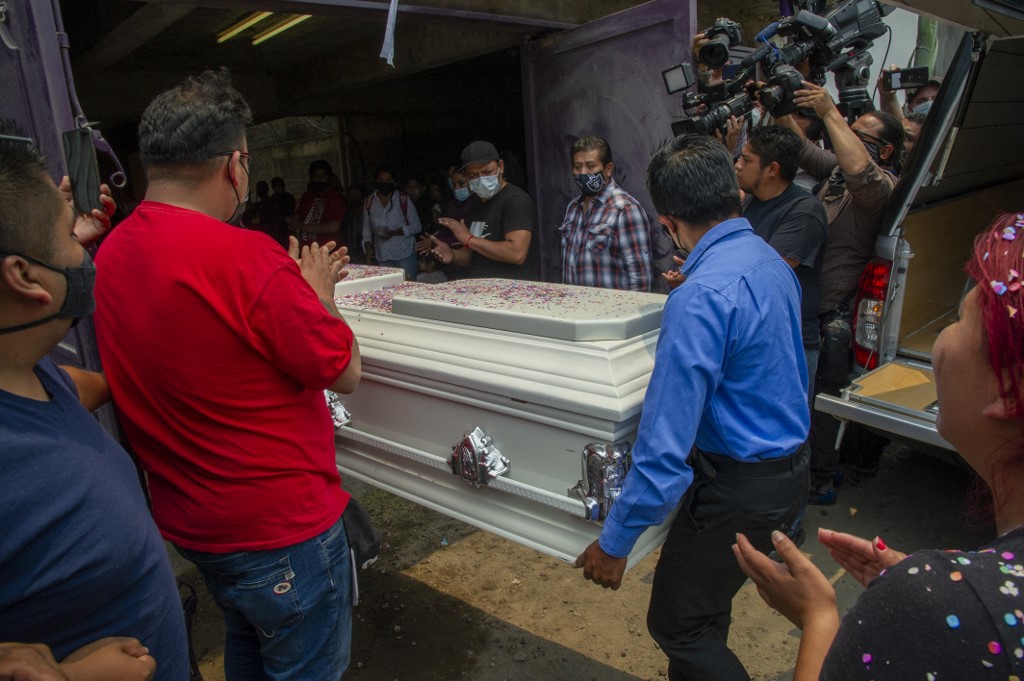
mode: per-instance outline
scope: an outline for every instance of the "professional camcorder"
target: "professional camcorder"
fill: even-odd
[[[805,9],[768,26],[758,34],[756,41],[760,46],[741,60],[736,71],[726,80],[710,86],[701,86],[685,95],[683,105],[687,117],[672,124],[673,134],[701,133],[707,134],[724,129],[731,115],[741,118],[749,114],[755,101],[759,101],[775,118],[794,112],[793,93],[800,89],[803,79],[823,86],[828,72],[834,73],[839,95],[839,108],[850,120],[872,108],[867,89],[872,59],[867,50],[889,29],[881,18],[890,11],[877,0],[843,0],[821,15]],[[703,33],[712,34],[713,42],[702,45],[698,52],[698,59],[712,69],[722,68],[728,60],[726,45],[735,46],[739,41],[739,25],[723,17]],[[691,65],[683,64],[662,73],[670,94],[689,88],[696,83]],[[782,48],[768,41],[775,36],[788,38],[789,42]],[[762,71],[763,84],[753,85],[759,65]]]

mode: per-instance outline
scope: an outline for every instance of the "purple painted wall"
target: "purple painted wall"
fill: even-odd
[[[62,145],[62,132],[75,128],[73,115],[61,58],[60,41],[66,39],[59,28],[62,24],[50,0],[6,0],[6,32],[15,49],[0,40],[0,118],[13,119],[19,124],[26,136],[33,138],[47,159],[50,172],[56,183],[67,172]],[[52,354],[55,361],[64,364],[73,364],[99,371],[100,366],[91,317],[71,330]],[[115,435],[117,428],[112,408],[107,406],[97,412],[100,423]]]
[[[64,172],[61,133],[74,127],[73,119],[64,77],[58,40],[57,21],[50,0],[7,0],[6,5],[6,29],[16,49],[11,49],[4,41],[0,41],[0,118],[14,119],[20,124],[26,135],[35,139],[48,160],[51,173],[56,182]]]
[[[607,139],[612,150],[616,180],[645,206],[652,221],[653,242],[659,272],[667,268],[671,246],[656,222],[645,184],[646,165],[659,144],[671,137],[670,122],[682,116],[680,96],[666,94],[661,72],[690,58],[690,46],[695,27],[695,0],[656,0],[526,45],[523,51],[524,91],[530,188],[537,205],[542,279],[549,281],[561,281],[559,228],[568,202],[578,192],[572,180],[569,147],[580,137],[593,134]]]

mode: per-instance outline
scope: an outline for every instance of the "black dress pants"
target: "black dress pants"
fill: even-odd
[[[809,489],[807,445],[802,445],[793,455],[780,460],[745,464],[726,457],[694,450],[691,460],[696,475],[683,499],[663,547],[655,572],[647,622],[650,633],[669,658],[669,681],[749,681],[749,675],[727,644],[733,598],[746,579],[731,550],[737,532],[743,532],[758,549],[767,552],[772,549],[771,534],[774,529],[789,533],[805,507]]]

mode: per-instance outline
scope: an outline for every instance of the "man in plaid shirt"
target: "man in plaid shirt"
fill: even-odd
[[[612,177],[614,165],[609,144],[600,137],[586,136],[572,145],[573,177],[582,194],[570,202],[560,229],[562,249],[562,281],[566,284],[628,290],[650,291],[652,282],[650,221],[640,203],[620,187]]]

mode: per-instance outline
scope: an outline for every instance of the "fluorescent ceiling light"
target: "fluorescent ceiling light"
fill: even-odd
[[[269,27],[256,35],[251,42],[253,46],[257,45],[289,29],[310,18],[313,15],[293,15],[286,18],[274,25]]]
[[[255,12],[224,31],[218,35],[217,42],[222,43],[236,36],[272,15],[270,11],[262,11],[260,12]]]

